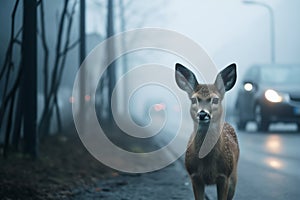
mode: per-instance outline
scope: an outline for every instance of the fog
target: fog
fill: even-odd
[[[300,98],[299,80],[300,74],[300,0],[294,0],[69,0],[0,0],[0,196],[6,199],[193,199],[192,187],[196,196],[201,197],[203,183],[217,183],[218,193],[214,186],[205,189],[205,199],[217,199],[216,194],[228,195],[228,200],[233,195],[236,181],[236,168],[239,175],[235,199],[298,199],[299,164]]]
[[[171,2],[156,0],[147,3],[147,6],[140,2],[136,2],[132,3],[133,11],[128,10],[130,18],[125,30],[130,30],[134,28],[149,27],[153,27],[164,28],[178,32],[185,35],[196,42],[205,49],[219,70],[233,62],[236,62],[238,66],[238,82],[244,75],[245,69],[254,64],[265,64],[270,63],[271,58],[270,43],[270,16],[268,10],[264,7],[258,5],[246,4],[239,0],[220,1],[216,0],[208,1],[200,0],[202,1],[193,0],[188,2],[177,0]],[[271,6],[274,12],[275,26],[275,51],[276,63],[285,64],[292,64],[300,62],[300,58],[297,52],[300,52],[300,41],[298,37],[300,33],[300,28],[299,24],[300,14],[298,10],[300,2],[296,0],[264,0],[260,1]],[[87,33],[103,32],[103,27],[97,25],[98,21],[94,20],[89,20],[87,28]],[[87,19],[94,19],[103,16],[96,11],[93,5],[90,5],[90,12]],[[234,101],[238,88],[237,86],[227,95],[230,102]],[[233,107],[232,103],[227,107]]]
[[[270,42],[270,16],[267,8],[253,4],[246,4],[239,0],[220,1],[216,0],[192,0],[188,1],[174,0],[170,1],[162,0],[155,0],[148,2],[133,0],[123,1],[125,7],[124,14],[124,27],[121,27],[121,21],[119,17],[121,13],[119,6],[115,6],[115,34],[137,28],[154,27],[174,31],[187,37],[202,47],[207,53],[219,71],[231,63],[237,63],[238,77],[238,84],[227,94],[227,105],[229,113],[233,109],[236,96],[241,80],[247,68],[254,64],[261,63],[269,64],[271,59]],[[275,34],[275,63],[286,64],[300,63],[299,51],[300,53],[300,28],[299,24],[300,14],[298,10],[300,2],[296,0],[260,0],[268,5],[274,10]],[[87,55],[106,37],[106,2],[99,0],[87,1],[86,19]],[[163,65],[173,69],[176,62],[184,62],[188,68],[196,70],[206,66],[191,66],[183,59],[170,54],[157,51],[145,52],[137,52],[126,55],[128,64],[126,68],[122,64],[122,58],[118,60],[117,79],[133,68],[145,64],[154,63]],[[74,48],[67,56],[66,67],[63,73],[62,86],[60,90],[59,101],[61,106],[65,108],[71,117],[71,108],[70,99],[73,85],[77,71],[80,65],[78,56],[78,48]],[[59,16],[62,6],[62,1],[46,1],[45,6],[47,11],[45,16],[47,25],[46,30],[50,51],[55,49]],[[0,34],[1,38],[0,62],[3,63],[5,55],[5,50],[8,44],[11,20],[9,16],[14,4],[6,1],[1,4],[0,10],[2,30]],[[145,99],[149,95],[158,102],[149,100],[147,102],[159,103],[163,98],[165,102],[167,97],[162,97],[163,92],[148,88],[145,94],[138,94]],[[74,42],[78,36],[78,8],[76,8],[72,30],[70,38]],[[127,109],[122,106],[128,96],[125,85],[123,89],[119,89],[119,111],[122,112]],[[136,104],[136,113],[144,112],[142,106],[148,104],[142,100],[134,100],[140,102]],[[16,27],[20,26],[22,9],[18,9]],[[39,67],[39,92],[42,93],[42,86],[41,81],[42,67]],[[50,52],[49,67],[53,66],[54,54]],[[39,66],[42,66],[43,52],[38,55]],[[43,106],[41,100],[39,100],[39,111]],[[206,79],[198,74],[198,80]],[[144,79],[142,73],[139,78]],[[174,82],[174,75],[170,79]],[[42,49],[40,42],[38,48]],[[16,61],[20,58],[16,56]],[[135,99],[138,99],[136,94]]]

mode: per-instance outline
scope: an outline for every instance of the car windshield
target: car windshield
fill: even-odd
[[[287,85],[296,84],[300,84],[300,67],[269,67],[265,68],[261,68],[261,80],[263,83],[272,84],[283,84]]]

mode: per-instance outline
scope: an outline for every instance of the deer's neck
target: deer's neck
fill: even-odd
[[[198,150],[199,151],[201,146],[203,143],[205,138],[208,133],[209,126],[203,125],[197,125],[195,129],[195,133],[194,142],[193,140],[196,150]]]
[[[199,153],[200,150],[203,145],[209,146],[210,144],[213,148],[210,154],[214,154],[213,153],[215,149],[215,146],[219,146],[220,143],[222,143],[222,137],[220,137],[220,128],[221,128],[220,124],[212,124],[211,126],[205,125],[200,125],[197,125],[195,131],[195,136],[193,141],[194,151]],[[205,143],[205,144],[202,143],[206,142]]]

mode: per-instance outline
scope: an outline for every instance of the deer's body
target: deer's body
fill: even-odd
[[[226,196],[219,199],[226,199],[229,197],[228,199],[232,199],[237,179],[237,163],[239,155],[238,141],[233,128],[227,123],[225,123],[220,137],[212,150],[208,155],[203,158],[199,159],[199,153],[201,145],[204,139],[199,131],[192,134],[188,147],[185,158],[185,162],[186,168],[191,178],[194,187],[195,196],[200,196],[195,199],[202,199],[199,197],[204,195],[204,193],[197,192],[205,189],[200,189],[206,185],[218,184],[222,186],[222,182],[227,181],[228,186],[223,186],[228,192],[222,191],[217,192]]]
[[[232,88],[236,81],[236,77],[235,64],[228,67],[220,73],[218,75],[215,83],[210,85],[198,84],[198,83],[193,73],[178,63],[176,66],[176,80],[179,87],[187,92],[192,102],[190,111],[194,124],[194,131],[190,138],[185,157],[185,162],[186,168],[190,176],[192,182],[195,199],[198,200],[204,199],[204,189],[205,185],[217,184],[218,199],[232,199],[234,194],[237,178],[237,165],[239,154],[239,148],[236,134],[233,128],[227,123],[222,123],[223,111],[221,102],[223,99],[225,92]],[[201,148],[204,142],[213,146],[211,150],[205,155],[200,154]],[[215,135],[219,137],[211,137],[207,135]]]

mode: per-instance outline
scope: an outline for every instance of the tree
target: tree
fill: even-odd
[[[34,157],[38,156],[37,155],[37,126],[37,4],[36,0],[26,0],[23,4],[23,27],[22,50],[22,63],[23,73],[21,89],[22,103],[22,111],[24,118],[24,139],[25,141],[24,152],[29,154]]]
[[[86,46],[85,27],[85,11],[86,7],[85,4],[85,0],[80,0],[80,11],[79,30],[79,34],[80,32],[79,41],[80,41],[79,46],[79,64],[81,65],[84,60],[86,56]],[[82,73],[80,75],[80,95],[79,104],[81,109],[83,109],[84,101],[83,97],[85,96],[85,81],[87,80],[84,80],[85,74],[83,70]]]
[[[82,63],[86,56],[86,46],[85,29],[85,0],[80,0],[80,25],[79,23],[80,31],[80,47],[79,45],[80,53],[80,63]]]
[[[29,0],[24,1],[23,8],[23,23],[16,33],[15,28],[16,15],[20,0],[16,0],[11,15],[12,20],[11,27],[10,39],[4,62],[0,71],[0,80],[4,82],[0,84],[0,128],[5,134],[3,154],[6,158],[11,143],[15,150],[20,150],[20,139],[23,139],[24,153],[36,157],[38,154],[38,145],[37,124],[39,125],[39,133],[48,134],[51,122],[53,113],[56,113],[59,128],[61,128],[61,121],[57,94],[62,80],[66,59],[68,52],[77,46],[80,40],[71,41],[71,36],[72,26],[78,0],[71,1],[64,0],[57,35],[56,48],[54,52],[54,65],[51,71],[48,67],[49,55],[49,51],[47,43],[44,14],[44,0]],[[43,69],[44,109],[42,113],[41,121],[37,123],[37,35],[40,36],[42,49],[44,52],[44,60],[42,68]],[[37,8],[40,7],[40,23],[38,28],[37,21]],[[16,47],[20,47],[20,54],[16,53]],[[19,66],[15,66],[20,56],[21,57]],[[70,1],[72,4],[68,7]]]
[[[39,132],[44,134],[48,134],[50,130],[51,121],[53,116],[53,112],[56,112],[56,116],[58,124],[58,132],[60,132],[62,128],[59,106],[58,105],[58,100],[57,95],[59,87],[61,83],[63,73],[65,66],[66,58],[69,51],[76,47],[80,40],[77,40],[71,43],[70,39],[72,28],[74,15],[76,10],[76,6],[78,2],[77,0],[74,1],[70,9],[68,10],[69,0],[64,0],[63,8],[62,12],[60,16],[57,38],[54,63],[53,69],[51,74],[47,74],[50,76],[44,78],[50,81],[49,89],[45,97],[45,103],[41,119],[39,123]],[[65,38],[65,41],[62,39]]]
[[[111,100],[111,96],[113,91],[116,80],[116,67],[114,62],[108,66],[106,70],[103,74],[100,80],[98,89],[101,104],[97,105],[99,106],[101,111],[99,116],[101,120],[101,121],[105,121],[105,125],[109,127],[113,125],[113,119],[110,100]],[[112,0],[107,0],[106,3],[107,12],[106,19],[106,30],[105,28],[106,34],[106,39],[114,35],[114,1]],[[105,56],[107,60],[110,60],[114,55],[115,48],[112,40],[110,43],[107,43],[106,50],[106,54]],[[101,8],[103,4],[96,1],[95,4]]]
[[[16,95],[20,96],[19,87],[22,74],[21,62],[16,71],[14,51],[15,46],[21,47],[22,43],[19,37],[22,32],[22,26],[19,30],[15,35],[15,28],[16,14],[20,1],[16,0],[13,9],[11,16],[12,23],[11,24],[10,40],[9,45],[6,52],[5,60],[1,69],[0,76],[0,80],[5,80],[4,89],[1,88],[1,96],[0,119],[0,130],[5,130],[5,139],[3,153],[4,157],[8,156],[7,155],[10,139],[11,130],[14,128],[15,133],[17,126],[13,126],[14,120],[13,118],[21,118],[22,113],[19,109],[17,114],[13,114],[13,108],[16,100],[19,106],[20,98],[16,99]],[[18,71],[15,76],[15,72]],[[10,110],[7,112],[8,108]]]
[[[116,67],[114,62],[110,64],[111,65],[107,68],[108,82],[108,120],[110,125],[114,124],[113,123],[112,111],[110,102],[112,94],[116,81]],[[107,0],[107,31],[107,38],[108,38],[114,35],[114,1],[112,0]],[[114,52],[115,50],[114,43],[113,40],[111,44],[110,42],[107,47],[107,57],[108,59],[112,57],[114,57]]]

